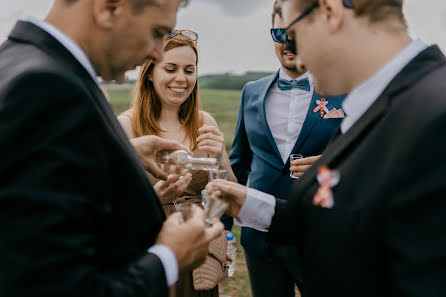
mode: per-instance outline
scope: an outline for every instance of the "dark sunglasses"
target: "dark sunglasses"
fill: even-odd
[[[175,30],[170,34],[165,37],[168,38],[173,38],[177,36],[179,34],[186,39],[196,42],[198,38],[198,34],[195,32],[188,30]]]
[[[271,35],[274,42],[279,43],[285,43],[286,38],[287,40],[287,36],[285,30],[286,29],[280,28],[272,28],[271,31]]]
[[[286,33],[292,26],[310,14],[313,10],[319,6],[319,2],[314,2],[307,8],[294,20],[284,29],[283,28],[284,32],[280,37],[284,42],[287,47],[293,54],[297,54],[296,45],[295,46],[295,41],[294,39],[290,39]],[[349,1],[343,0],[343,4],[345,8],[352,9],[354,8],[353,4]]]

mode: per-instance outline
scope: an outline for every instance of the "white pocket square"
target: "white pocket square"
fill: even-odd
[[[343,118],[345,117],[345,115],[342,109],[338,109],[334,108],[331,110],[326,114],[325,113],[324,119],[328,119]]]

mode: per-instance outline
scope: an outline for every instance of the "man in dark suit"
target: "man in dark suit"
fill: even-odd
[[[299,56],[298,67],[302,64],[314,74],[316,90],[324,94],[349,92],[343,104],[346,116],[336,137],[318,160],[293,187],[289,200],[275,200],[269,195],[234,184],[222,182],[216,184],[222,197],[232,198],[230,214],[237,215],[242,224],[270,229],[268,235],[270,240],[286,243],[294,243],[299,249],[303,263],[305,285],[303,295],[307,297],[334,296],[446,296],[446,236],[444,230],[446,223],[446,182],[444,171],[446,167],[446,142],[440,133],[446,125],[446,84],[446,59],[436,45],[429,46],[419,39],[413,40],[408,35],[402,9],[402,0],[321,0],[317,2],[309,0],[283,0],[284,17],[288,25],[287,33]],[[269,207],[269,213],[261,217],[256,214],[259,205],[265,209]]]
[[[0,50],[0,150],[2,157],[0,167],[0,296],[168,296],[168,287],[178,279],[178,271],[195,265],[204,260],[209,242],[222,232],[222,223],[206,230],[202,210],[197,210],[191,219],[180,225],[177,213],[166,220],[158,199],[148,179],[143,165],[158,177],[166,176],[153,166],[156,150],[181,147],[153,136],[136,139],[133,143],[144,160],[143,164],[122,130],[98,85],[97,75],[106,80],[123,81],[125,71],[132,69],[147,59],[161,60],[162,54],[162,39],[174,26],[180,0],[122,0],[57,0],[45,21],[34,19],[19,21]]]

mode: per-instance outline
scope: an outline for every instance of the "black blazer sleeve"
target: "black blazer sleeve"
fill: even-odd
[[[297,220],[298,218],[296,210],[295,205],[290,202],[291,201],[280,199],[276,199],[275,211],[267,236],[268,240],[274,242],[282,244],[293,245],[297,244],[298,238],[298,228],[296,228],[298,225]]]
[[[106,186],[106,145],[102,137],[96,114],[84,97],[89,95],[67,78],[51,74],[27,72],[8,86],[2,86],[2,101],[0,123],[0,151],[2,158],[0,165],[0,262],[1,269],[0,282],[0,296],[120,296],[168,296],[168,290],[162,262],[154,255],[145,253],[142,249],[140,255],[126,265],[113,266],[111,262],[107,269],[98,265],[100,245],[106,244],[112,248],[113,242],[102,242],[101,235],[104,231],[98,222],[106,215],[101,202],[101,193],[91,184]]]

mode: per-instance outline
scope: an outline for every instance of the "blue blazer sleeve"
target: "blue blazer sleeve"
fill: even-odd
[[[238,118],[236,128],[235,135],[229,157],[232,169],[239,183],[243,185],[247,184],[248,177],[251,170],[252,152],[249,143],[245,128],[244,119],[244,106],[246,98],[246,91],[247,85],[245,85],[242,94],[239,110]]]

